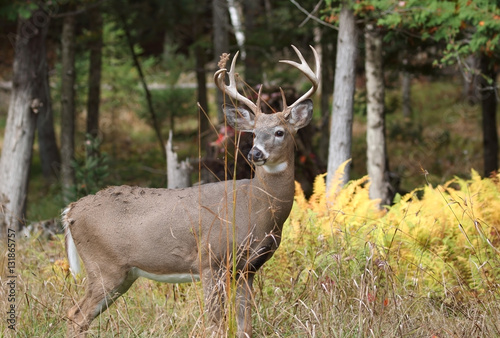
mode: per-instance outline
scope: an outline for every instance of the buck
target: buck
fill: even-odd
[[[288,60],[279,61],[295,66],[311,81],[312,87],[301,97],[288,107],[282,90],[283,110],[268,115],[261,112],[260,91],[255,103],[237,91],[235,65],[238,53],[233,58],[229,73],[224,67],[214,74],[214,80],[218,88],[233,99],[245,105],[238,107],[226,104],[224,111],[227,122],[237,130],[254,133],[254,144],[247,157],[255,166],[254,178],[209,184],[183,189],[158,189],[123,186],[110,187],[69,205],[63,213],[63,220],[66,236],[66,248],[71,270],[74,274],[80,271],[79,256],[83,262],[87,275],[86,293],[83,298],[68,311],[68,336],[84,336],[92,320],[104,311],[140,277],[171,283],[191,282],[201,280],[204,294],[204,307],[210,317],[210,327],[219,334],[223,331],[224,307],[228,296],[227,277],[234,277],[236,310],[237,335],[241,337],[251,336],[252,283],[256,272],[273,254],[280,245],[283,224],[291,211],[294,195],[294,134],[310,122],[312,115],[312,96],[319,84],[320,65],[317,53],[312,46],[316,65],[314,73],[296,46],[292,46],[300,59],[300,63]],[[225,82],[226,73],[229,78],[229,86]]]

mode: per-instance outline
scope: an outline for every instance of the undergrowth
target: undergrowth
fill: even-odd
[[[336,185],[340,178],[336,177],[330,194],[326,192],[324,176],[316,178],[313,195],[307,200],[298,185],[293,209],[285,228],[281,246],[272,259],[258,273],[255,283],[255,308],[253,312],[254,336],[293,337],[389,337],[393,336],[432,337],[488,337],[500,335],[499,251],[500,235],[500,181],[498,176],[483,179],[473,170],[469,180],[456,178],[436,187],[428,183],[403,196],[397,196],[395,204],[379,211],[376,201],[368,199],[368,178],[351,181],[341,189]],[[8,329],[4,319],[0,325],[0,335],[23,337],[64,337],[66,330],[66,311],[82,296],[85,279],[75,281],[69,276],[62,234],[50,240],[40,238],[18,239],[16,299],[17,319],[16,332]],[[200,284],[169,285],[141,279],[107,311],[95,320],[91,327],[90,336],[149,337],[182,337],[204,335],[205,321],[201,305],[203,296]],[[8,305],[6,288],[0,288],[0,308],[3,314]],[[1,267],[3,285],[6,281],[5,258]]]

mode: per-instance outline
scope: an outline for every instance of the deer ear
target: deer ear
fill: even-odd
[[[313,103],[311,99],[307,99],[293,107],[290,110],[285,116],[287,120],[292,126],[296,131],[304,127],[309,124],[312,118],[313,108]]]
[[[227,124],[239,131],[252,132],[254,128],[255,121],[255,117],[253,113],[249,110],[243,107],[236,107],[228,104],[224,106],[224,113],[226,117]]]

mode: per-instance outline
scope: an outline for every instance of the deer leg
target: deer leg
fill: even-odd
[[[253,283],[254,275],[253,271],[246,273],[241,273],[237,281],[237,288],[236,292],[237,300],[237,315],[238,337],[252,337],[252,317],[251,319],[252,311]]]
[[[99,315],[103,312],[119,297],[128,290],[137,278],[125,271],[120,273],[120,269],[113,270],[108,268],[106,271],[92,272],[88,272],[88,281],[84,297],[74,306],[68,311],[68,337],[85,337],[91,322]]]
[[[211,269],[207,269],[203,274],[202,281],[205,299],[204,308],[209,317],[208,331],[217,336],[223,336],[224,329],[223,324],[224,312],[224,305],[226,300],[225,279],[224,280],[225,275],[224,271],[214,271]]]

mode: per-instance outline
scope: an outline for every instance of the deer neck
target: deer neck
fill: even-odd
[[[260,192],[258,198],[262,200],[263,199],[277,210],[279,218],[283,222],[288,216],[293,203],[295,187],[294,178],[294,166],[293,153],[288,160],[274,166],[266,165],[257,166],[255,170],[254,186],[256,186]]]

